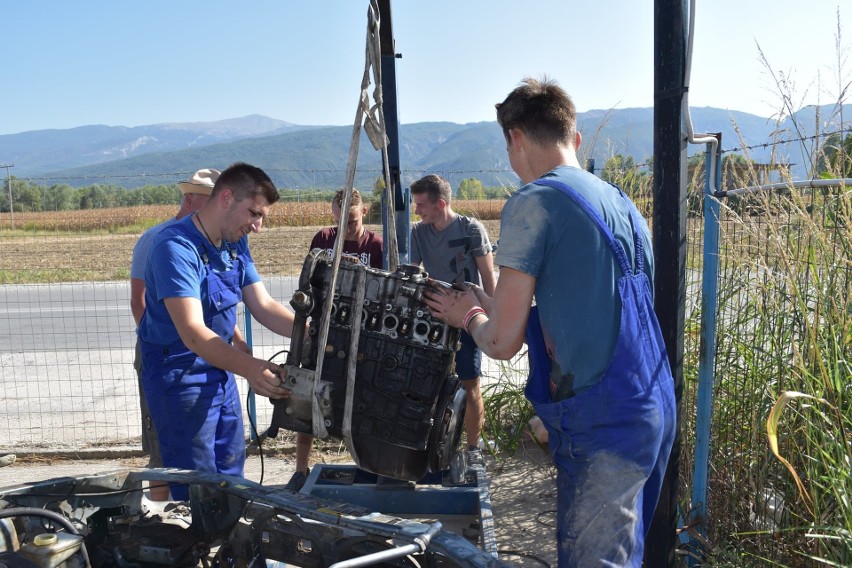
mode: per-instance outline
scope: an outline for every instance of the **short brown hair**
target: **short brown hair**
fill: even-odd
[[[233,193],[235,200],[240,201],[244,199],[262,195],[270,205],[278,201],[279,197],[278,191],[269,177],[262,169],[242,162],[236,162],[223,171],[216,181],[211,194],[216,195],[223,189],[227,188]]]
[[[351,210],[351,208],[358,207],[362,204],[362,198],[360,192],[356,189],[352,188],[352,192],[349,206]],[[340,208],[342,208],[343,199],[345,191],[345,189],[339,189],[336,193],[333,199],[333,204]]]
[[[452,188],[449,182],[444,178],[433,173],[411,183],[410,187],[411,193],[415,195],[422,194],[427,194],[432,203],[436,202],[440,199],[444,199],[447,204],[451,203]]]
[[[497,112],[497,120],[503,130],[504,136],[509,139],[508,131],[513,128],[521,130],[535,143],[541,145],[550,145],[555,144],[568,145],[574,142],[577,126],[577,121],[575,105],[569,95],[553,80],[544,77],[540,80],[528,77],[524,79],[521,84],[511,92],[503,102],[495,105]]]

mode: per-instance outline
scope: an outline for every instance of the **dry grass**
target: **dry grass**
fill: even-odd
[[[146,205],[120,208],[72,210],[66,211],[16,212],[13,220],[9,213],[0,213],[0,231],[9,234],[55,232],[82,233],[133,233],[154,225],[173,216],[176,209],[175,205]],[[281,201],[271,208],[264,225],[269,228],[330,226],[334,223],[329,202],[287,202]],[[460,200],[452,204],[458,212],[483,220],[499,220],[504,200],[492,200],[470,201]]]
[[[128,279],[130,261],[134,244],[144,227],[127,225],[126,230],[72,231],[7,231],[0,234],[0,284],[15,284],[83,281],[114,281]],[[331,225],[331,214],[327,223],[307,226],[276,226],[267,222],[261,232],[250,237],[251,250],[259,273],[264,276],[296,275],[300,272],[312,238],[321,227]],[[499,221],[482,221],[492,241],[499,239]],[[174,208],[141,207],[147,214],[172,213]],[[381,232],[381,225],[368,225],[369,230]],[[82,216],[77,219],[78,227],[84,218],[94,220],[94,217]],[[157,223],[164,218],[159,216],[150,223]]]

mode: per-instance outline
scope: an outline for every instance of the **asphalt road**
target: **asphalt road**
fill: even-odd
[[[90,445],[136,443],[140,434],[137,382],[133,367],[135,327],[129,307],[129,282],[0,286],[0,388],[4,389],[0,403],[0,449],[33,448],[82,448]],[[287,347],[288,340],[264,329],[254,321],[252,339],[256,356],[266,358]],[[266,280],[267,289],[279,301],[288,302],[298,281],[293,277]],[[258,423],[264,428],[271,405],[264,399],[258,402]],[[239,381],[245,397],[246,381]]]
[[[135,342],[135,327],[129,305],[129,282],[95,282],[34,285],[0,285],[0,353],[9,353],[95,349],[124,349]],[[273,297],[284,303],[288,303],[298,282],[296,277],[264,279],[265,284]],[[276,336],[255,323],[253,327],[255,342],[259,345],[273,344]]]
[[[137,381],[133,367],[135,328],[129,307],[129,282],[0,286],[0,388],[4,389],[0,402],[0,451],[20,449],[81,449],[94,446],[138,444],[141,433]],[[289,346],[288,341],[253,322],[251,338],[255,356],[267,359]],[[297,285],[297,277],[268,279],[264,281],[273,298],[288,304]],[[262,432],[270,422],[272,406],[266,398],[255,397],[257,428]],[[497,363],[483,357],[483,376],[497,378],[504,374]],[[245,380],[238,380],[244,403],[248,388]],[[282,364],[285,357],[279,356],[273,360]],[[483,378],[485,384],[493,379]]]

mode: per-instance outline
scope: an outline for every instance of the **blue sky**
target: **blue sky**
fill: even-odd
[[[0,70],[0,134],[94,124],[133,126],[158,123],[207,121],[260,114],[299,124],[349,125],[354,119],[364,62],[367,0],[245,0],[126,0],[34,0],[2,3],[0,34],[4,55]],[[653,0],[527,0],[395,0],[392,17],[397,50],[397,87],[401,122],[448,121],[461,123],[494,120],[494,106],[525,76],[546,73],[560,82],[572,95],[579,110],[653,106]],[[758,43],[772,67],[793,79],[797,103],[836,102],[838,79],[836,51],[837,2],[830,0],[698,0],[690,105],[729,108],[769,117],[780,108],[778,92],[758,56]],[[848,59],[852,42],[852,6],[841,7],[842,46]],[[852,81],[852,63],[846,62],[842,79]]]

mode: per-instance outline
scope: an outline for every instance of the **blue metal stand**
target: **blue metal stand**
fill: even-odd
[[[479,461],[468,464],[464,481],[458,485],[452,482],[449,470],[438,473],[431,473],[417,483],[395,480],[358,469],[355,465],[321,464],[314,465],[300,492],[315,497],[352,504],[384,514],[406,518],[421,518],[440,521],[445,529],[462,535],[475,542],[484,551],[497,556],[497,548],[493,520],[493,515],[484,464]]]

